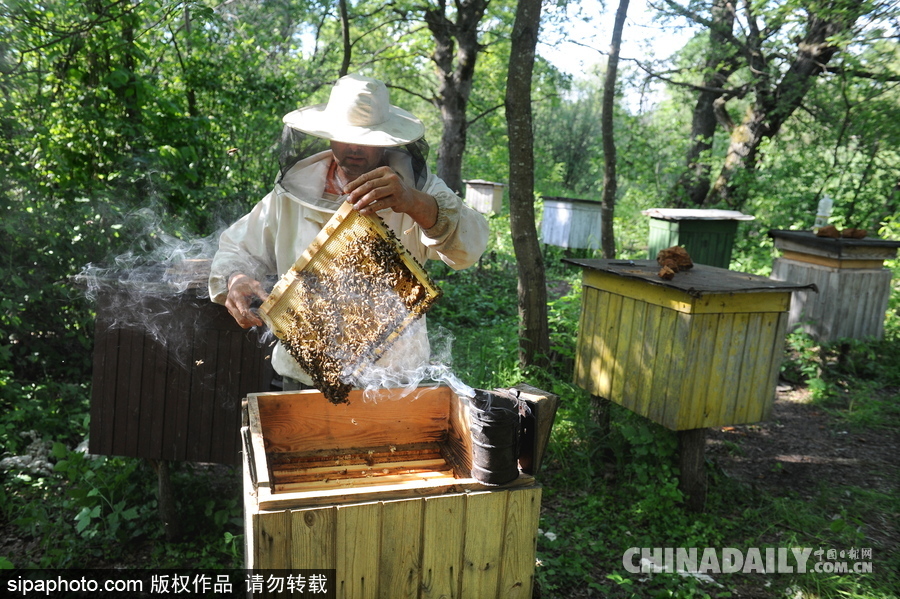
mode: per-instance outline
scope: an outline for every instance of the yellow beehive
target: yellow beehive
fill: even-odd
[[[767,418],[773,401],[782,355],[792,290],[809,287],[704,265],[677,274],[671,282],[659,278],[656,261],[569,260],[583,268],[583,293],[574,382],[594,395],[606,398],[675,431],[757,422]]]
[[[353,390],[347,404],[334,405],[316,390],[248,395],[244,444],[246,566],[251,569],[335,569],[336,596],[353,599],[451,597],[477,599],[531,597],[541,487],[526,473],[505,486],[484,486],[470,476],[472,456],[466,401],[446,387],[421,388],[403,397],[398,390],[382,390],[374,401]],[[529,387],[531,400],[539,391]]]

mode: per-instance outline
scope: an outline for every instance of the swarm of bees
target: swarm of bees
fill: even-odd
[[[330,259],[318,261],[310,268],[300,271],[291,307],[284,312],[281,341],[285,348],[311,377],[315,385],[332,404],[346,403],[352,386],[354,374],[376,359],[397,335],[392,335],[423,314],[436,299],[411,271],[398,252],[395,237],[386,239],[374,233],[342,239],[344,251]]]

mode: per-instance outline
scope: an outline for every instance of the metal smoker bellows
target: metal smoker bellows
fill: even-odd
[[[303,254],[277,284],[260,309],[260,316],[289,352],[312,378],[317,388],[333,403],[345,403],[353,379],[367,366],[379,358],[411,323],[423,315],[441,294],[440,290],[379,217],[361,216],[349,203],[344,202]]]

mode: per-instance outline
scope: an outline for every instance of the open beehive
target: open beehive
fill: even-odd
[[[484,486],[471,476],[472,450],[467,400],[444,386],[419,388],[408,394],[399,389],[386,389],[370,399],[353,390],[350,403],[335,405],[317,391],[254,394],[247,397],[244,448],[246,566],[251,569],[335,569],[338,597],[455,597],[475,599],[531,597],[535,544],[542,488],[526,473],[504,486]],[[523,384],[520,397],[534,405],[558,400]]]
[[[260,309],[260,316],[289,352],[312,378],[315,385],[335,404],[345,401],[355,377],[385,352],[410,324],[423,315],[441,294],[440,290],[380,218],[361,215],[348,203],[344,203],[289,271],[282,277]]]

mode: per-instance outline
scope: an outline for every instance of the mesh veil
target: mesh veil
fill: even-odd
[[[328,140],[312,136],[285,125],[282,132],[279,149],[279,171],[278,182],[280,183],[285,174],[299,161],[331,148]],[[389,148],[395,151],[403,152],[410,157],[416,188],[422,190],[427,178],[427,161],[429,150],[429,146],[426,139],[422,138],[406,145]]]

